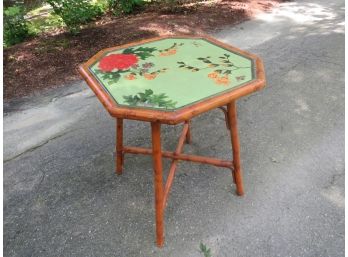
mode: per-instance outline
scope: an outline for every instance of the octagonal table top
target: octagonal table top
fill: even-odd
[[[81,74],[86,78],[87,77],[100,87],[108,100],[112,100],[114,107],[119,108],[167,112],[174,112],[215,98],[259,80],[256,62],[257,57],[235,48],[227,46],[213,39],[204,37],[178,37],[157,38],[147,41],[103,50],[89,60],[80,70]]]

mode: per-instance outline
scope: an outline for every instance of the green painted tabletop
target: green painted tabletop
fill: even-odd
[[[119,105],[138,108],[149,108],[169,111],[178,109],[205,99],[219,95],[243,85],[255,78],[253,61],[247,57],[230,51],[203,39],[173,38],[166,38],[132,47],[106,52],[89,67],[92,74]]]

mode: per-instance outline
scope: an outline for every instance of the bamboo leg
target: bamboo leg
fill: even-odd
[[[233,182],[236,184],[235,174],[234,169],[235,168],[231,169],[232,172]]]
[[[161,140],[160,134],[161,124],[156,122],[151,123],[152,137],[152,149],[154,173],[155,195],[155,201],[156,223],[156,243],[158,247],[162,247],[164,243],[164,233],[163,216],[164,212],[163,203],[164,191],[163,186],[162,163]]]
[[[231,139],[233,155],[234,174],[234,178],[236,186],[236,193],[241,196],[244,194],[243,184],[243,180],[240,162],[240,144],[238,134],[237,121],[237,117],[236,102],[234,101],[227,105],[228,117],[229,126],[230,126]]]
[[[122,174],[123,166],[123,161],[124,157],[123,150],[123,119],[117,118],[117,132],[116,151],[116,172],[118,175]]]
[[[192,140],[191,135],[191,121],[187,121],[184,123],[187,123],[189,125],[188,130],[186,136],[186,142],[187,144],[191,144]]]

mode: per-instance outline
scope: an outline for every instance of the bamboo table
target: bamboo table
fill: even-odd
[[[152,155],[154,174],[156,226],[156,242],[159,247],[163,246],[164,240],[164,228],[163,221],[164,211],[169,193],[174,177],[178,161],[188,161],[214,165],[231,169],[233,180],[236,185],[236,192],[239,196],[244,194],[240,161],[240,150],[237,126],[236,99],[263,88],[265,84],[265,76],[262,62],[259,57],[218,41],[210,37],[180,36],[173,37],[159,37],[117,47],[108,48],[99,52],[84,64],[79,67],[79,72],[110,114],[117,119],[116,164],[116,174],[122,174],[125,153]],[[224,111],[227,127],[230,131],[233,156],[233,161],[187,154],[182,153],[184,142],[191,142],[190,119],[215,108],[219,108]],[[123,119],[129,119],[150,122],[152,134],[152,149],[127,146],[123,145]],[[180,123],[184,123],[182,132],[175,152],[162,151],[160,133],[161,124],[175,125]],[[162,157],[172,159],[170,170],[165,184],[163,184],[162,165]]]

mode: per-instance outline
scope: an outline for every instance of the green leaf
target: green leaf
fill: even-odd
[[[162,93],[158,95],[154,94],[154,92],[150,89],[146,89],[144,93],[140,91],[137,95],[131,96],[124,96],[122,97],[126,100],[124,101],[130,105],[138,105],[142,106],[150,104],[150,105],[168,109],[169,108],[174,108],[177,103],[171,100],[165,100],[169,97],[166,94]]]
[[[140,100],[142,101],[146,101],[146,97],[147,99],[146,94],[142,93],[138,93],[139,97],[140,95]]]
[[[134,49],[132,48],[128,48],[124,50],[122,50],[124,51],[121,53],[126,54],[134,53]]]
[[[146,89],[145,92],[146,95],[148,96],[153,94],[153,90],[150,89]]]
[[[170,50],[171,49],[175,48],[177,45],[177,43],[174,43],[172,46],[165,49],[159,50],[159,52],[165,52]]]
[[[204,257],[212,257],[211,253],[211,249],[210,248],[206,248],[208,247],[202,243],[200,243],[200,251],[203,253]]]
[[[151,56],[153,56],[152,52],[156,51],[158,49],[154,47],[139,47],[137,48],[130,48],[124,49],[122,53],[127,54],[134,54],[138,56],[143,60]]]

